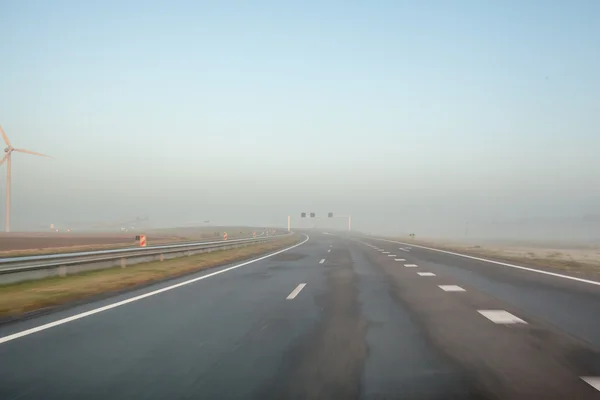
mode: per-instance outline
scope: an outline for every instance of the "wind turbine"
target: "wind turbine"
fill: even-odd
[[[17,149],[13,148],[7,136],[0,125],[0,133],[3,139],[7,146],[4,151],[6,153],[4,157],[0,160],[0,167],[6,160],[7,164],[7,170],[6,193],[6,207],[5,230],[6,232],[10,232],[10,216],[11,194],[11,156],[12,152],[20,152],[40,156],[52,158],[53,157],[43,154],[24,149]]]

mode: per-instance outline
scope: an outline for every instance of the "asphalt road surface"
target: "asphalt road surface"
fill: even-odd
[[[472,399],[600,399],[600,349],[600,286],[592,282],[578,281],[372,238],[350,238],[313,232],[304,244],[249,263],[240,263],[203,272],[83,306],[0,327],[0,399]]]

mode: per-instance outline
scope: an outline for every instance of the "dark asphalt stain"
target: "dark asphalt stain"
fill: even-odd
[[[378,262],[359,250],[354,252],[354,258],[359,275],[360,298],[362,302],[363,314],[368,322],[367,341],[369,349],[363,376],[363,392],[361,398],[366,400],[377,399],[395,400],[408,399],[443,400],[449,399],[464,400],[479,400],[489,398],[477,392],[462,370],[443,354],[429,344],[422,331],[423,327],[415,321],[415,317],[407,309],[403,303],[397,301],[391,281]]]
[[[570,364],[576,366],[577,373],[581,376],[600,376],[600,352],[593,350],[581,348],[570,351],[566,356],[566,358]]]
[[[322,309],[321,319],[316,329],[291,348],[280,368],[280,372],[274,377],[270,386],[262,389],[255,398],[272,399],[358,399],[361,393],[360,382],[367,351],[365,338],[366,324],[362,317],[356,284],[356,276],[352,267],[352,261],[348,251],[340,251],[331,261],[338,266],[329,268],[327,272],[328,288],[323,296],[318,299]]]
[[[416,313],[410,302],[406,302],[403,286],[396,283],[396,278],[390,274],[388,270],[378,263],[376,259],[377,256],[372,253],[367,253],[367,257],[375,268],[387,277],[388,286],[387,290],[392,299],[403,309],[407,312],[410,317],[412,323],[419,327],[422,333],[420,337],[427,344],[430,349],[436,349],[436,356],[446,365],[450,366],[452,370],[457,371],[455,378],[459,381],[454,387],[456,391],[455,393],[448,392],[441,396],[436,396],[435,399],[476,400],[492,400],[497,399],[494,393],[486,390],[473,375],[458,362],[451,357],[441,348],[437,344],[431,337],[431,332],[429,331],[420,314]],[[432,382],[432,388],[439,382]],[[434,398],[432,397],[426,397],[427,400]],[[413,397],[419,399],[424,397]],[[404,397],[399,396],[400,399]]]
[[[271,257],[270,260],[275,261],[296,261],[304,258],[307,257],[307,254],[300,253],[286,252],[285,253],[281,253]]]

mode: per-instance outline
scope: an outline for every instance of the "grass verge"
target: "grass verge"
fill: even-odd
[[[50,278],[0,286],[0,317],[7,319],[33,311],[64,304],[104,293],[114,292],[179,276],[209,268],[247,259],[289,246],[300,241],[300,237],[296,235],[264,243],[255,244],[233,249],[200,254],[194,256],[177,258],[160,262],[153,262],[134,265],[126,268],[114,268],[87,272],[62,278]]]

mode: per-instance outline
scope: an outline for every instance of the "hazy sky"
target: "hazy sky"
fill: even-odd
[[[493,220],[534,216],[578,215],[600,211],[600,1],[296,1],[164,1],[0,1],[0,123],[15,145],[55,156],[52,160],[20,154],[13,155],[13,226],[17,229],[51,222],[118,219],[146,215],[161,225],[210,219],[225,224],[284,224],[286,216],[304,211],[352,213],[356,229],[405,232],[455,228],[468,220]],[[2,165],[0,183],[3,197],[6,171]]]

